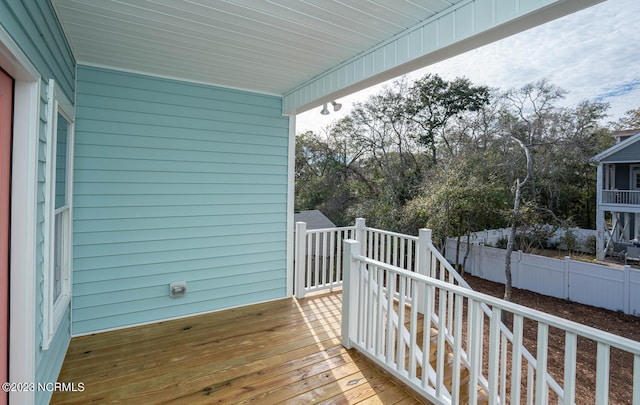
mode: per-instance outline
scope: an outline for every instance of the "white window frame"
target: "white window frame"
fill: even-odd
[[[73,179],[73,157],[75,109],[54,80],[50,80],[48,92],[48,120],[45,180],[45,262],[43,296],[42,349],[47,350],[54,338],[65,313],[70,305],[72,292],[72,257]],[[58,114],[59,114],[69,123],[67,137],[67,145],[65,175],[65,193],[67,200],[64,206],[56,209],[56,169]],[[55,270],[56,220],[57,215],[62,215],[61,233],[62,237],[62,244],[60,253],[61,263],[61,293],[56,298],[55,291]]]
[[[640,165],[636,164],[631,164],[630,167],[630,190],[634,190],[635,191],[640,190],[640,187],[638,187],[638,178],[640,175],[639,171],[640,169]]]

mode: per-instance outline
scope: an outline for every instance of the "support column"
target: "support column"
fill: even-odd
[[[306,260],[306,242],[307,230],[305,222],[296,222],[296,228],[294,253],[295,261],[294,268],[295,286],[295,293],[297,298],[304,298],[305,294]]]
[[[608,167],[606,170],[607,180],[603,182],[603,165],[602,163],[597,166],[597,184],[596,188],[597,192],[596,213],[596,258],[599,260],[604,260],[606,254],[605,245],[605,214],[602,208],[603,192],[604,187],[608,185]]]

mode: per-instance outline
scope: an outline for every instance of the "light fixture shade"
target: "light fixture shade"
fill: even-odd
[[[333,105],[334,111],[335,112],[339,111],[341,109],[342,105],[341,103],[337,103],[336,101],[332,101],[331,104]]]
[[[323,108],[320,113],[323,115],[328,115],[330,112],[327,107],[327,106],[326,102],[323,107]]]

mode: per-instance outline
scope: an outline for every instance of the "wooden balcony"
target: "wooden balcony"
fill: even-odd
[[[249,403],[355,403],[410,404],[423,402],[374,366],[354,350],[346,350],[340,345],[341,294],[325,293],[301,299],[287,299],[128,329],[73,338],[58,381],[84,383],[84,392],[55,392],[52,404],[121,403]]]

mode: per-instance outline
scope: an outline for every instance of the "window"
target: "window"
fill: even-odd
[[[631,165],[631,190],[640,190],[640,166],[638,165]]]
[[[43,331],[42,348],[47,350],[54,337],[70,302],[71,296],[72,238],[72,193],[74,108],[52,79],[49,85],[49,106],[47,144],[47,153],[45,189],[45,259],[43,313]]]

